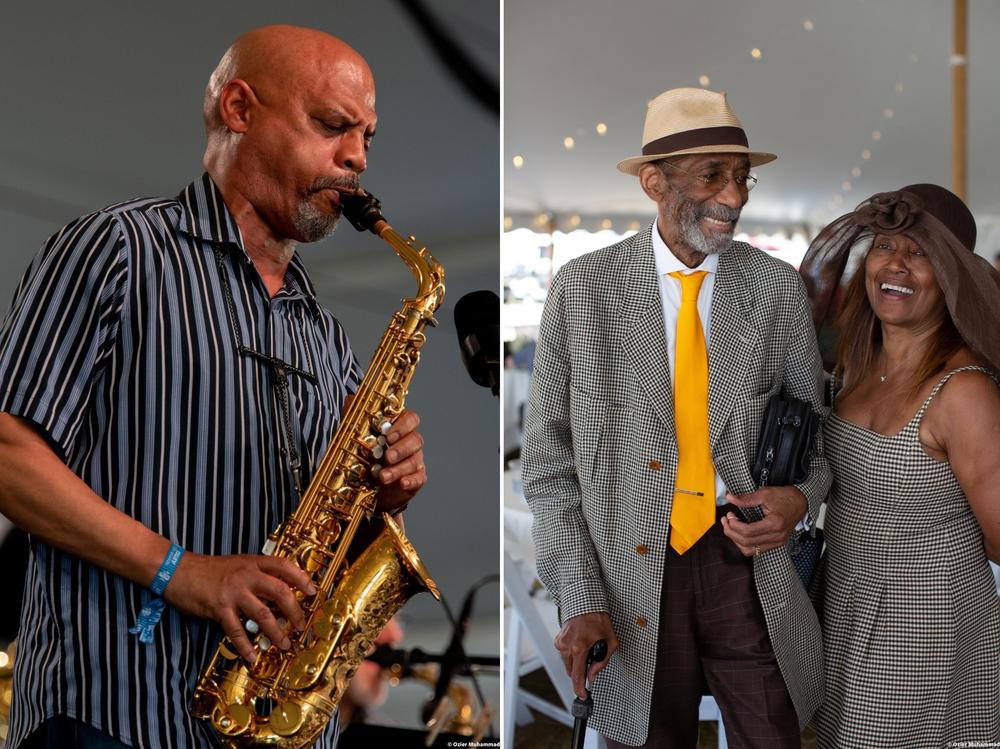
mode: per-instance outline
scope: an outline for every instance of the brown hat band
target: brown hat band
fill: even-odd
[[[741,145],[748,148],[748,142],[745,132],[742,128],[731,126],[719,126],[683,131],[659,138],[648,143],[642,148],[642,154],[646,156],[660,154],[667,155],[683,150],[705,146],[720,145]]]

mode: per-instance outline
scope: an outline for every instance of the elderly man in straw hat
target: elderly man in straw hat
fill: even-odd
[[[800,747],[800,731],[822,699],[822,657],[818,622],[785,547],[796,524],[811,522],[832,480],[820,447],[815,451],[807,480],[796,486],[755,488],[750,467],[766,401],[779,390],[822,408],[822,370],[803,284],[793,268],[732,237],[737,219],[757,179],[750,168],[772,161],[775,155],[750,150],[745,132],[722,93],[686,88],[667,91],[649,103],[641,155],[618,163],[620,171],[633,175],[657,208],[655,221],[635,236],[567,263],[554,280],[542,317],[522,454],[525,491],[533,513],[539,573],[558,603],[562,628],[555,640],[577,693],[583,697],[586,653],[596,640],[606,639],[612,656],[593,667],[595,709],[591,722],[614,746],[695,747],[700,696],[709,690],[720,704],[731,745],[743,747]],[[737,520],[736,507],[762,506],[765,518],[750,525]]]

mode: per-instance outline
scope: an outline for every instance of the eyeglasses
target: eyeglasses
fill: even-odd
[[[730,176],[719,170],[712,170],[704,175],[694,174],[668,161],[661,161],[660,163],[683,172],[699,182],[708,190],[714,193],[720,192],[728,185],[731,180],[735,182],[739,188],[744,189],[749,192],[757,185],[758,179],[754,172],[749,172],[745,174],[735,174]]]

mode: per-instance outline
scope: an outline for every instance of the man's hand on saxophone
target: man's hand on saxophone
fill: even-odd
[[[259,555],[210,556],[188,552],[183,557],[163,596],[167,602],[185,613],[218,621],[240,656],[249,664],[253,664],[258,654],[240,617],[254,622],[261,632],[275,645],[284,650],[290,647],[289,632],[301,632],[305,626],[304,614],[295,596],[295,589],[314,596],[315,591],[308,574],[288,559]],[[272,601],[287,623],[284,627],[267,603]]]
[[[427,478],[422,447],[424,438],[416,430],[420,422],[419,416],[411,410],[405,408],[394,423],[386,438],[389,445],[385,455],[387,464],[378,475],[383,487],[379,492],[376,511],[394,513],[402,511],[410,500],[424,484]]]
[[[301,632],[305,625],[304,615],[295,594],[296,589],[308,595],[316,594],[308,575],[287,558],[255,555],[209,556],[188,552],[183,557],[164,595],[166,601],[186,613],[218,621],[240,656],[249,664],[255,662],[257,651],[240,617],[251,620],[269,640],[282,649],[290,647],[289,632]],[[386,466],[379,475],[382,485],[376,510],[380,512],[400,512],[426,481],[422,436],[417,430],[420,420],[416,413],[407,409],[401,413],[386,436],[389,446],[385,454]],[[291,626],[282,625],[267,603],[272,602]]]

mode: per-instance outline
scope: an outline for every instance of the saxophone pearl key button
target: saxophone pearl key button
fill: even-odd
[[[382,435],[386,435],[390,430],[393,424],[389,421],[385,421],[380,424],[379,429]]]
[[[271,647],[271,642],[266,635],[263,635],[259,638],[258,645],[261,651],[266,651]]]
[[[384,447],[377,444],[372,450],[372,455],[375,459],[379,459],[383,456],[384,452]]]
[[[245,628],[249,634],[257,634],[259,631],[259,626],[253,619],[249,619],[246,621]]]

